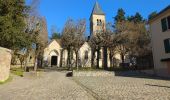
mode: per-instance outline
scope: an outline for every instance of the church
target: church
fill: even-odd
[[[44,50],[43,60],[44,64],[44,66],[50,67],[53,66],[62,67],[66,67],[67,65],[67,61],[68,55],[67,50],[64,50],[61,45],[61,41],[59,40],[52,40]],[[102,10],[98,2],[96,2],[93,8],[90,18],[90,37],[91,37],[102,31],[106,29],[106,18],[105,14]],[[92,50],[87,40],[81,47],[79,51],[79,66],[84,67],[93,67],[91,66],[92,58]],[[99,67],[101,68],[103,65],[103,58],[104,60],[103,53],[103,48],[101,48],[99,58]],[[121,59],[119,54],[117,54],[116,53],[115,58],[117,62],[117,67],[121,61],[119,60]],[[107,66],[110,67],[110,64],[109,53],[108,51],[107,58]],[[74,53],[73,54],[72,63],[74,67],[76,57]],[[95,64],[96,64],[97,58],[97,52],[95,52],[94,63]]]

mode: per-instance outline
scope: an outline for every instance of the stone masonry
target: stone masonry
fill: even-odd
[[[11,58],[12,56],[11,54],[11,50],[4,48],[0,47],[0,82],[3,82],[8,79],[10,71]]]

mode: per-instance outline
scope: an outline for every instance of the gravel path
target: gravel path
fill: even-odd
[[[0,100],[94,100],[94,97],[88,93],[80,86],[75,83],[72,79],[65,77],[65,73],[58,72],[54,71],[56,72],[44,72],[41,76],[37,78],[29,77],[22,77],[24,78],[19,77],[15,77],[13,81],[3,85],[0,85]]]
[[[83,87],[87,88],[86,89],[91,91],[94,95],[95,96],[102,100],[170,100],[170,81],[154,79],[140,78],[126,77],[117,76],[113,77],[75,77],[72,79]]]

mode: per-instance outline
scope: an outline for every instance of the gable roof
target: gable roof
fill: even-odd
[[[54,39],[52,40],[48,43],[47,47],[53,42],[55,41],[56,42],[61,46],[59,47],[63,47],[61,45],[61,40],[59,39],[56,40]]]
[[[156,19],[161,15],[167,11],[170,10],[170,5],[167,6],[167,7],[162,10],[155,16],[151,19],[149,20],[149,24],[150,23]]]
[[[105,15],[105,14],[102,10],[98,2],[96,0],[96,2],[93,8],[91,15],[92,17],[93,14],[98,15]]]

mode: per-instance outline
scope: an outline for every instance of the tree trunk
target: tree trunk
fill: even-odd
[[[29,53],[27,52],[29,54],[25,54],[28,55],[24,58],[25,62],[24,67],[24,71],[26,71],[27,63],[29,57],[30,59],[30,57]]]
[[[62,67],[63,63],[63,50],[61,50],[60,63],[60,67]]]
[[[78,51],[76,51],[76,67],[78,71]]]
[[[26,71],[27,63],[27,58],[24,65],[24,71]]]
[[[22,68],[23,63],[21,61],[21,70]]]
[[[71,68],[71,50],[69,46],[68,51],[68,59],[67,64],[70,71]]]
[[[107,55],[107,47],[104,47],[103,50],[103,57],[104,55],[103,62],[103,66],[105,70],[108,70],[108,63],[107,65],[108,61],[107,58],[108,60]]]
[[[91,63],[91,67],[94,67],[94,60],[95,54],[95,50],[92,50]]]
[[[111,49],[110,51],[110,57],[109,55],[110,61],[110,67],[113,67],[113,59],[112,54],[113,56]]]
[[[100,54],[100,48],[98,48],[97,51],[97,64],[96,68],[99,69],[99,62],[100,56],[99,58]]]
[[[34,71],[37,71],[37,57],[35,57],[34,67]]]
[[[122,52],[121,56],[122,62],[122,67],[124,67],[125,59],[124,58],[124,54]]]

